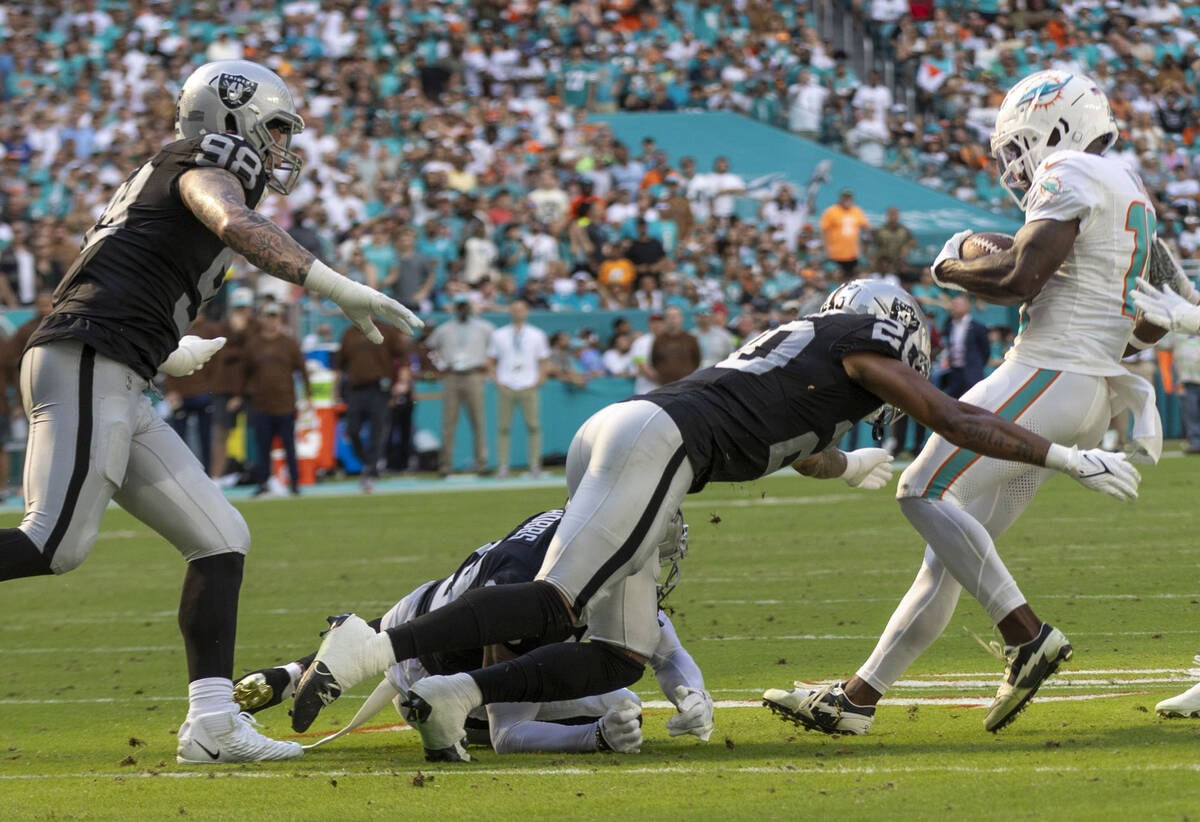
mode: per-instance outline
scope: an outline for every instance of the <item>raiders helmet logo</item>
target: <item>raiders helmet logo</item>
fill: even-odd
[[[257,90],[258,83],[242,75],[223,73],[217,77],[216,85],[219,97],[226,106],[231,109],[236,109],[248,103]]]

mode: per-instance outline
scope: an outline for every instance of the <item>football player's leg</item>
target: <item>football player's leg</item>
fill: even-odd
[[[155,418],[147,400],[139,429],[132,439],[126,480],[115,496],[115,501],[170,542],[188,561],[180,610],[180,627],[183,632],[191,680],[213,677],[230,677],[232,672],[238,597],[245,554],[249,551],[250,533],[243,518],[204,471],[204,467],[169,426]]]
[[[170,427],[155,416],[149,401],[145,400],[131,445],[126,480],[114,498],[121,506],[173,544],[188,561],[179,608],[179,624],[184,641],[189,681],[189,710],[179,733],[178,760],[182,763],[240,762],[291,758],[303,753],[298,743],[274,741],[258,733],[233,698],[232,671],[239,593],[245,556],[251,540],[245,521],[225,498],[192,452]]]
[[[128,368],[96,354],[94,350],[75,343],[60,343],[32,348],[23,358],[21,370],[22,389],[30,424],[24,475],[26,513],[19,527],[0,530],[0,580],[49,573],[64,573],[78,566],[92,549],[106,505],[124,476],[138,397],[144,381]]]
[[[315,664],[306,673],[297,693],[294,718],[302,722],[349,687],[399,661],[433,652],[463,650],[516,639],[565,637],[571,626],[586,619],[590,600],[646,563],[691,484],[692,474],[677,427],[659,407],[644,401],[617,404],[601,410],[577,435],[591,439],[588,464],[556,533],[537,579],[533,582],[477,588],[441,608],[376,636],[355,616],[330,629]]]

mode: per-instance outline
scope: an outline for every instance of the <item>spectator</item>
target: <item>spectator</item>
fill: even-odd
[[[510,324],[497,329],[491,338],[487,352],[489,367],[497,384],[497,442],[498,478],[508,477],[511,440],[511,430],[514,406],[520,408],[527,432],[528,463],[531,478],[541,475],[541,438],[539,389],[546,379],[549,363],[550,350],[546,334],[540,329],[527,324],[529,305],[518,299],[509,308]]]
[[[494,266],[498,258],[498,247],[487,236],[486,226],[480,222],[475,222],[471,228],[471,235],[465,240],[462,254],[463,262],[462,281],[472,286],[477,285],[483,280],[493,278],[496,273]]]
[[[230,300],[229,318],[218,323],[214,329],[215,336],[226,336],[226,343],[202,370],[208,371],[213,398],[213,432],[209,468],[211,477],[220,478],[226,474],[228,438],[237,425],[237,418],[242,402],[232,403],[234,397],[240,397],[243,387],[244,362],[248,340],[256,336],[259,329],[259,322],[253,315],[254,294],[248,286],[234,288]]]
[[[880,273],[901,275],[908,271],[907,261],[908,256],[917,246],[917,240],[910,230],[900,222],[900,213],[898,207],[892,206],[887,209],[885,223],[877,228],[872,235],[872,257]]]
[[[699,368],[701,361],[701,351],[696,337],[683,329],[683,312],[678,306],[670,306],[665,309],[662,331],[654,337],[649,359],[657,382],[662,385],[681,379]]]
[[[295,444],[296,406],[295,375],[300,373],[307,403],[312,397],[304,357],[297,342],[283,331],[282,306],[272,300],[262,307],[260,325],[254,338],[248,341],[245,349],[242,388],[230,401],[230,411],[236,411],[241,405],[243,396],[247,398],[249,405],[250,426],[255,435],[258,464],[256,497],[269,493],[272,442],[276,437],[280,439],[285,453],[292,496],[299,495],[299,473]]]
[[[599,349],[599,342],[595,332],[588,328],[582,328],[579,334],[581,344],[577,349],[577,359],[585,377],[589,378],[603,376],[607,373],[602,353]]]
[[[438,369],[442,385],[442,445],[439,461],[439,476],[448,477],[452,471],[460,403],[464,406],[471,426],[474,444],[474,471],[481,475],[487,473],[487,454],[484,423],[484,387],[490,341],[495,328],[491,324],[473,316],[472,306],[466,294],[457,294],[453,300],[454,318],[435,327],[427,342],[432,360]]]
[[[1175,335],[1172,339],[1173,360],[1178,380],[1183,390],[1183,424],[1186,441],[1185,453],[1191,455],[1200,454],[1200,336],[1192,335]]]
[[[529,195],[535,218],[538,222],[550,227],[557,233],[565,223],[569,212],[570,202],[565,191],[560,188],[552,169],[544,169],[538,176],[538,185]]]
[[[943,337],[946,342],[948,366],[942,377],[940,386],[945,393],[955,398],[960,397],[975,384],[981,380],[990,355],[990,343],[986,327],[972,318],[969,298],[959,294],[951,299],[950,316],[943,330]]]
[[[573,342],[569,333],[565,331],[559,331],[551,335],[549,342],[550,351],[547,367],[547,377],[578,387],[585,385],[587,381],[585,376],[576,366],[573,351]]]
[[[397,239],[397,254],[393,271],[382,283],[382,287],[390,292],[393,297],[411,309],[418,310],[430,296],[436,281],[436,266],[433,260],[416,249],[417,239],[416,232],[413,228],[406,226],[400,229]]]
[[[660,240],[650,235],[647,220],[639,216],[636,222],[637,235],[629,242],[625,255],[633,264],[635,272],[641,278],[648,274],[657,281],[658,276],[662,273],[667,262],[664,248]]]
[[[705,212],[720,220],[726,220],[733,215],[736,196],[745,194],[745,183],[741,176],[731,172],[728,159],[720,155],[714,161],[713,170],[710,174],[699,175],[692,180],[688,197],[689,201],[696,199],[706,200]]]
[[[840,267],[844,279],[850,279],[856,274],[860,255],[860,237],[863,229],[870,229],[870,225],[864,213],[854,202],[854,192],[845,188],[840,194],[839,201],[824,211],[820,221],[826,256]]]
[[[346,405],[344,420],[346,434],[356,457],[362,465],[360,484],[364,493],[373,493],[385,444],[389,438],[388,424],[391,401],[407,392],[411,381],[407,346],[401,333],[392,326],[382,324],[379,329],[384,336],[384,342],[378,345],[369,341],[360,329],[352,323],[344,332],[334,359],[334,402],[344,401]],[[361,435],[364,423],[369,424],[369,440],[365,446]]]
[[[632,336],[627,332],[620,332],[614,336],[611,347],[605,351],[602,359],[606,373],[611,376],[628,377],[636,377],[638,372],[633,360],[632,345]]]
[[[709,367],[727,358],[735,349],[733,337],[724,327],[714,321],[712,307],[705,302],[697,308],[693,316],[696,324],[695,336],[700,350],[700,368]]]
[[[663,330],[664,314],[660,311],[654,311],[649,315],[648,322],[649,332],[637,337],[633,342],[630,349],[637,376],[635,381],[634,394],[646,394],[661,384],[650,358],[655,336]]]
[[[202,465],[209,466],[212,456],[212,444],[214,401],[212,386],[213,372],[205,367],[186,377],[165,377],[163,387],[170,413],[169,422],[183,441],[187,443]],[[188,333],[207,339],[211,339],[220,336],[218,324],[201,315],[192,325]],[[195,420],[197,435],[194,443],[188,433],[189,422]]]
[[[12,308],[32,303],[37,293],[40,289],[37,274],[37,263],[29,241],[29,229],[25,224],[17,222],[13,227],[11,243],[0,252],[0,298],[6,306]]]

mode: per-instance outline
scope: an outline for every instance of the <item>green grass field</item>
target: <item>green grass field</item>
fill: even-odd
[[[358,733],[287,763],[186,768],[175,764],[175,732],[186,710],[184,661],[174,615],[184,564],[165,542],[120,510],[108,513],[94,555],[68,576],[4,583],[0,652],[0,819],[532,819],[989,819],[1200,818],[1200,721],[1157,719],[1154,702],[1188,687],[1191,656],[1200,650],[1200,551],[1195,530],[1200,464],[1173,458],[1146,472],[1141,501],[1123,506],[1056,478],[999,546],[1034,608],[1073,638],[1077,656],[1009,730],[995,736],[982,731],[983,710],[969,705],[990,698],[1002,667],[962,629],[989,636],[989,621],[973,600],[963,600],[949,630],[889,696],[869,737],[832,739],[794,729],[752,704],[765,687],[850,675],[867,652],[916,570],[923,548],[888,493],[855,492],[840,483],[779,477],[743,486],[716,486],[685,504],[693,539],[674,600],[676,626],[718,701],[717,730],[709,744],[667,738],[664,709],[648,709],[641,755],[501,756],[478,750],[475,764],[432,767],[423,762],[418,735],[403,729]],[[526,489],[247,502],[241,506],[255,536],[243,590],[237,661],[239,672],[292,658],[314,647],[326,615],[350,609],[376,617],[419,582],[449,573],[474,546],[500,535],[527,514],[560,503],[560,489]],[[348,721],[372,686],[366,682],[321,715],[313,730],[328,733]],[[268,734],[293,737],[283,707],[259,714]],[[648,675],[634,688],[646,699],[661,699]],[[399,724],[390,709],[371,724]]]

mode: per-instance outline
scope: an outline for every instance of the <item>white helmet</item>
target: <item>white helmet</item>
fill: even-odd
[[[914,298],[901,288],[882,280],[860,279],[845,283],[832,292],[821,306],[819,314],[834,313],[867,314],[896,321],[902,329],[899,350],[900,359],[924,377],[929,377],[931,365],[931,350],[930,335],[923,310]],[[867,421],[877,425],[886,425],[898,418],[903,412],[891,405],[885,405],[867,417]]]
[[[1103,138],[1102,154],[1116,141],[1119,131],[1107,97],[1092,78],[1063,71],[1048,70],[1036,72],[1019,81],[1007,94],[999,110],[990,144],[992,155],[1000,165],[1000,182],[1021,209],[1025,210],[1035,169],[1049,156],[1060,150],[1085,150],[1097,140]]]
[[[245,60],[228,60],[208,63],[195,70],[186,80],[178,97],[176,111],[176,132],[179,140],[209,133],[236,133],[252,146],[271,170],[267,184],[271,189],[286,195],[297,185],[303,164],[301,157],[290,149],[291,137],[304,129],[304,122],[297,112],[289,89],[277,74],[261,65]],[[283,132],[283,143],[277,142],[269,131],[273,128]]]

